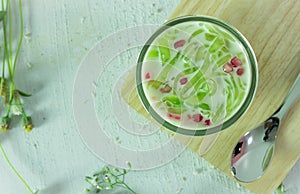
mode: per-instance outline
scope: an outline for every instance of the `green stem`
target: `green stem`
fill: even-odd
[[[12,68],[12,62],[13,60],[12,61],[13,55],[13,48],[12,43],[13,43],[12,39],[13,37],[13,33],[12,26],[13,28],[12,21],[12,13],[10,1],[11,0],[7,0],[7,12],[8,16],[9,32],[9,38],[8,36],[9,40],[9,59],[10,63],[9,64],[11,70]],[[12,72],[12,78],[11,78],[13,81],[13,74]]]
[[[7,17],[5,16],[3,20],[3,27],[4,43],[4,56],[7,62],[10,77],[13,78],[13,71],[11,67],[11,63],[10,56],[9,47],[7,37]],[[8,13],[10,6],[10,1],[8,0],[6,2],[6,13]],[[2,6],[4,9],[4,0],[2,0]],[[4,63],[3,65],[5,65]]]
[[[9,95],[9,103],[7,109],[6,116],[8,117],[10,113],[11,107],[11,105],[14,99],[14,94],[15,86],[14,82],[11,82],[10,86]]]
[[[121,185],[122,186],[128,190],[129,191],[133,193],[134,194],[138,194],[130,188],[125,182],[122,182]]]
[[[20,34],[19,41],[16,53],[14,60],[13,67],[13,77],[14,75],[15,69],[17,61],[17,60],[20,50],[23,39],[23,17],[22,4],[22,0],[19,0],[19,9],[20,25]]]
[[[5,56],[6,58],[5,54],[5,50],[3,56],[2,69],[2,78],[6,77],[5,76]]]
[[[3,50],[3,55],[2,70],[2,78],[4,78],[5,74],[5,62],[6,56],[5,47]],[[4,6],[4,1],[2,0],[2,11],[5,11]],[[4,22],[5,18],[4,16],[3,22],[3,26],[4,26]]]
[[[6,161],[9,166],[15,174],[24,185],[28,190],[31,194],[35,194],[34,193],[30,187],[27,183],[18,172],[12,164],[8,158],[1,144],[0,143],[0,147],[2,154]]]

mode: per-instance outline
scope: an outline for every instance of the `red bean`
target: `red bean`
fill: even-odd
[[[211,120],[209,119],[205,120],[204,122],[206,126],[210,126],[211,124]]]
[[[202,121],[203,120],[203,116],[200,114],[196,114],[192,115],[192,117],[193,121],[198,123]]]
[[[180,79],[180,84],[183,85],[187,83],[188,79],[188,78],[185,77],[185,78]]]
[[[242,63],[240,59],[236,57],[234,57],[231,59],[231,63],[233,67],[238,67],[242,65]]]
[[[237,71],[237,75],[239,76],[243,75],[244,71],[244,69],[243,68],[239,68]]]
[[[176,49],[184,46],[185,42],[185,40],[180,40],[174,43],[174,48]]]
[[[229,63],[224,64],[223,69],[223,71],[227,73],[231,73],[233,71],[233,67],[231,63],[227,62]]]
[[[150,79],[151,77],[151,76],[150,72],[147,72],[145,76],[145,79]]]

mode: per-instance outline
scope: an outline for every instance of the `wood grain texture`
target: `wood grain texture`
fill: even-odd
[[[216,17],[236,27],[248,40],[252,46],[257,57],[259,72],[259,80],[256,94],[253,103],[245,115],[232,126],[219,134],[217,141],[211,140],[213,144],[207,152],[202,152],[201,156],[229,176],[233,178],[230,171],[230,158],[231,152],[239,138],[247,131],[253,128],[266,119],[279,107],[300,71],[300,0],[266,0],[262,1],[258,0],[199,0],[195,1],[183,0],[171,16],[170,19],[180,16],[189,15],[207,15]],[[258,180],[251,183],[239,183],[255,193],[270,193],[274,191],[286,176],[299,157],[300,151],[297,151],[300,144],[300,132],[297,128],[297,120],[299,120],[299,108],[295,107],[293,111],[298,113],[293,116],[280,132],[278,139],[278,144],[273,162],[265,174]],[[130,95],[124,93],[125,100],[135,109],[144,115],[149,117],[147,112],[143,108],[139,101],[136,91],[133,89]],[[195,137],[189,143],[188,147],[200,155],[201,145],[204,138],[212,138],[211,137]],[[124,91],[134,83],[134,76],[132,75],[124,85]],[[185,138],[180,135],[176,137],[180,140]]]

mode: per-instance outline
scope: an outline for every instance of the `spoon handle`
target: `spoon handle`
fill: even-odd
[[[298,98],[299,98],[300,94],[300,74],[298,74],[298,76],[296,80],[290,90],[281,107],[279,112],[275,114],[281,120],[283,119],[287,112]]]

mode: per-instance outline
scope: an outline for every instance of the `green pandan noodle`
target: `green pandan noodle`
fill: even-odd
[[[204,32],[204,29],[198,29],[200,30],[196,30],[195,33],[194,31],[188,40],[189,42],[198,35]]]
[[[158,48],[154,48],[149,52],[148,57],[150,59],[154,58],[154,59],[158,57],[159,55],[159,53]]]
[[[163,38],[159,38],[161,39],[158,39],[158,51],[159,49],[161,59],[164,65],[169,59],[170,59],[171,55],[169,47],[169,43],[167,39]]]
[[[200,69],[197,67],[192,67],[187,69],[186,69],[178,74],[175,78],[174,81],[174,90],[179,93],[178,88],[178,86],[180,79],[187,77],[187,76],[192,74],[198,70]]]
[[[223,44],[224,46],[224,39],[222,38],[219,37],[215,38],[213,42],[209,48],[208,50],[210,53],[214,53],[215,52],[219,49],[222,48]]]
[[[201,103],[199,106],[201,109],[209,111],[211,110],[210,105],[209,105],[206,103]]]
[[[189,83],[184,86],[180,92],[181,99],[182,98],[187,98],[196,93],[199,87],[199,85],[205,83],[205,79],[201,70],[198,70],[196,74],[190,79]],[[191,91],[189,95],[188,92],[188,91]]]
[[[180,114],[184,112],[186,109],[182,101],[178,96],[174,95],[170,95],[166,96],[162,98],[162,102],[164,103],[168,110],[168,112],[176,114]]]
[[[156,82],[149,82],[150,86],[156,88],[154,89],[158,89],[162,84],[166,82],[170,71],[177,61],[180,55],[180,53],[177,53],[176,55],[170,62],[166,64],[158,76],[157,75]]]

